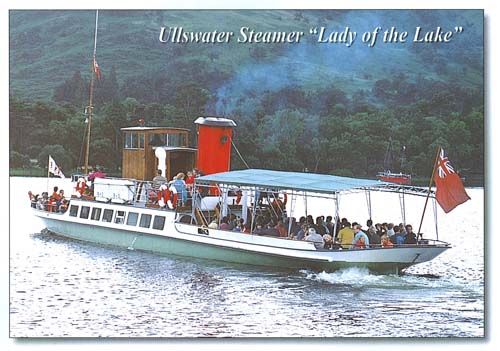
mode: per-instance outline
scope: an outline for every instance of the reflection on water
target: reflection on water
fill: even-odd
[[[307,271],[286,271],[178,257],[170,257],[97,245],[64,239],[43,231],[36,219],[25,221],[31,215],[22,202],[13,204],[20,211],[12,211],[10,268],[11,274],[10,334],[14,337],[68,336],[195,337],[299,336],[338,337],[388,336],[405,337],[479,337],[484,335],[484,271],[482,247],[463,244],[474,240],[482,242],[482,223],[473,223],[476,218],[482,219],[482,190],[474,189],[468,191],[474,200],[462,206],[460,217],[445,217],[444,225],[453,227],[451,233],[441,233],[441,239],[450,241],[455,246],[433,261],[413,267],[404,275],[374,275],[363,269],[353,268],[331,273]],[[27,188],[26,179],[13,178],[12,182],[25,193]],[[467,220],[467,229],[460,227],[464,215]]]

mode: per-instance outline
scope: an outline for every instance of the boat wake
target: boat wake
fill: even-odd
[[[464,288],[463,281],[451,277],[447,277],[431,274],[378,275],[371,272],[367,268],[351,267],[336,271],[331,273],[323,272],[318,273],[306,270],[300,272],[305,275],[306,279],[318,282],[331,284],[337,286],[344,286],[356,288],[373,288],[396,289],[408,290],[419,289],[450,288]]]

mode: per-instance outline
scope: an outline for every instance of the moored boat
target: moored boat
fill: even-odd
[[[384,171],[382,171],[377,174],[377,178],[381,180],[381,181],[405,185],[411,185],[412,181],[411,174],[402,172],[394,172],[390,169],[394,169],[393,142],[392,138],[390,138],[384,158]],[[400,169],[403,170],[404,168],[405,154],[406,148],[404,145],[402,148],[400,160]]]

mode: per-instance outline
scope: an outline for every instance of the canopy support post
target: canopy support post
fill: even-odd
[[[400,205],[402,218],[402,222],[405,226],[406,224],[406,213],[405,202],[404,191],[404,187],[401,193],[399,193]]]
[[[259,195],[257,193],[257,189],[255,186],[253,191],[254,193],[254,199],[252,207],[252,215],[251,222],[250,233],[253,234],[255,227],[255,216],[257,203]]]
[[[335,241],[337,233],[337,226],[339,222],[339,206],[338,195],[336,194],[334,195],[335,209],[335,216],[334,220],[335,220],[333,231],[333,233],[331,233],[332,237],[332,240]]]
[[[372,213],[371,198],[371,193],[368,189],[364,191],[366,192],[365,193],[367,204],[369,218],[371,221],[372,217]]]

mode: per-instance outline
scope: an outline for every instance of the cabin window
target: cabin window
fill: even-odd
[[[161,146],[180,147],[187,146],[186,137],[186,133],[149,133],[149,146]]]
[[[148,228],[150,227],[152,215],[146,214],[142,214],[141,217],[139,225],[141,227]]]
[[[163,216],[155,216],[154,218],[153,225],[153,229],[163,230],[165,223],[165,217]]]
[[[109,209],[105,209],[103,213],[102,221],[105,222],[111,222],[113,217],[113,210]]]
[[[125,221],[125,211],[120,211],[119,209],[116,213],[115,222],[117,224],[123,224]]]
[[[76,205],[72,205],[71,204],[70,209],[69,215],[73,217],[76,217],[78,212],[78,206]]]
[[[94,208],[92,209],[91,220],[94,220],[99,221],[101,216],[101,213],[102,209],[100,208]]]
[[[167,134],[151,133],[149,135],[149,145],[152,146],[166,146],[166,138]]]
[[[126,134],[125,132],[125,149],[144,149],[145,143],[144,144],[145,138],[144,133],[131,132],[127,132]]]
[[[138,213],[133,212],[129,212],[128,215],[126,224],[128,225],[135,226],[137,225],[138,217]]]
[[[184,146],[184,145],[186,138],[184,134],[169,134],[168,137],[168,146]],[[184,143],[183,141],[184,138]]]
[[[142,133],[138,135],[138,148],[143,149],[144,149],[145,145],[145,135]]]
[[[82,206],[80,213],[80,218],[87,219],[89,218],[90,208],[89,206]]]

